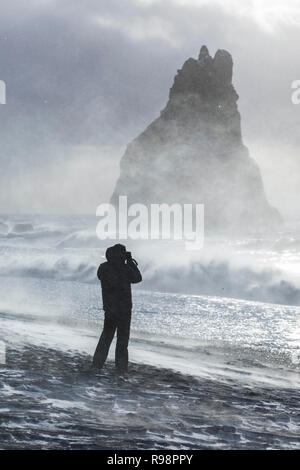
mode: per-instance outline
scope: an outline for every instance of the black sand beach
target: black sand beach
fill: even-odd
[[[109,362],[105,370],[97,371],[90,368],[91,357],[71,350],[64,352],[58,350],[28,345],[17,349],[8,348],[6,354],[6,365],[1,365],[0,406],[1,425],[0,430],[1,449],[220,449],[300,449],[299,430],[300,408],[297,390],[274,390],[266,388],[247,388],[230,381],[226,384],[185,375],[164,369],[135,364],[130,365],[129,377],[121,377],[115,374],[113,364]]]

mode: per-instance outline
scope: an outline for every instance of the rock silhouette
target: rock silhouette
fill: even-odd
[[[127,195],[129,204],[142,203],[149,205],[153,203],[203,203],[205,207],[205,229],[209,231],[254,232],[273,229],[279,227],[282,221],[280,213],[267,202],[260,170],[254,160],[250,157],[247,147],[243,144],[241,130],[241,120],[237,105],[238,95],[232,84],[233,61],[231,56],[226,50],[218,50],[213,59],[209,54],[207,47],[202,45],[198,59],[189,58],[178,72],[171,87],[167,104],[159,116],[135,139],[129,144],[121,161],[121,171],[111,201],[114,205],[118,204],[118,195]]]

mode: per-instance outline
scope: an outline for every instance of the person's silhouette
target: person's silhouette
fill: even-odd
[[[106,250],[106,257],[107,261],[99,265],[97,275],[101,283],[102,290],[103,308],[105,314],[103,330],[93,357],[93,367],[102,368],[107,358],[110,346],[117,329],[117,340],[115,354],[115,364],[118,372],[122,373],[128,371],[128,346],[130,330],[132,304],[131,287],[131,283],[137,283],[142,281],[142,276],[137,266],[137,262],[131,257],[131,253],[126,252],[126,247],[120,244],[116,244]]]

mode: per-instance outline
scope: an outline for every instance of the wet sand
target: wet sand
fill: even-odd
[[[6,364],[0,367],[0,449],[245,449],[300,449],[300,408],[298,391],[294,389],[277,389],[242,386],[229,379],[226,383],[193,377],[153,366],[131,363],[128,377],[117,376],[111,361],[102,372],[90,368],[91,359],[89,355],[70,350],[64,351],[33,345],[26,345],[17,349],[7,347]]]

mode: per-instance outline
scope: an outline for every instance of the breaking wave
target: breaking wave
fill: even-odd
[[[178,245],[158,242],[144,244],[130,240],[128,246],[140,262],[144,280],[143,288],[157,291],[226,297],[291,305],[300,305],[300,280],[294,275],[299,268],[290,269],[290,262],[297,263],[300,267],[300,257],[298,253],[299,239],[293,232],[280,234],[269,240],[263,238],[231,240],[208,240],[200,253],[188,252]],[[42,219],[13,219],[3,218],[0,222],[0,253],[1,259],[0,276],[32,277],[89,283],[97,282],[96,271],[99,264],[104,261],[105,250],[112,241],[100,241],[96,236],[94,218],[64,216]]]
[[[230,262],[213,259],[204,261],[200,260],[190,263],[167,266],[162,266],[154,260],[140,263],[144,276],[143,288],[157,291],[228,297],[290,305],[300,305],[300,288],[284,277],[284,273],[274,269],[255,269],[251,266],[232,266]],[[69,252],[61,251],[24,250],[20,251],[1,247],[0,251],[1,259],[0,276],[33,277],[69,281],[77,281],[87,283],[97,282],[96,273],[99,264],[104,261],[104,251],[96,253],[92,252],[80,253],[73,250]]]
[[[161,268],[158,270],[149,266],[145,278],[147,287],[155,290],[159,290],[167,292],[180,292],[199,295],[206,295],[236,298],[290,305],[300,305],[300,288],[288,280],[284,279],[284,274],[278,270],[272,269],[255,270],[251,267],[232,267],[229,262],[223,261],[212,260],[208,263],[195,262],[188,266],[182,266],[170,268]]]

